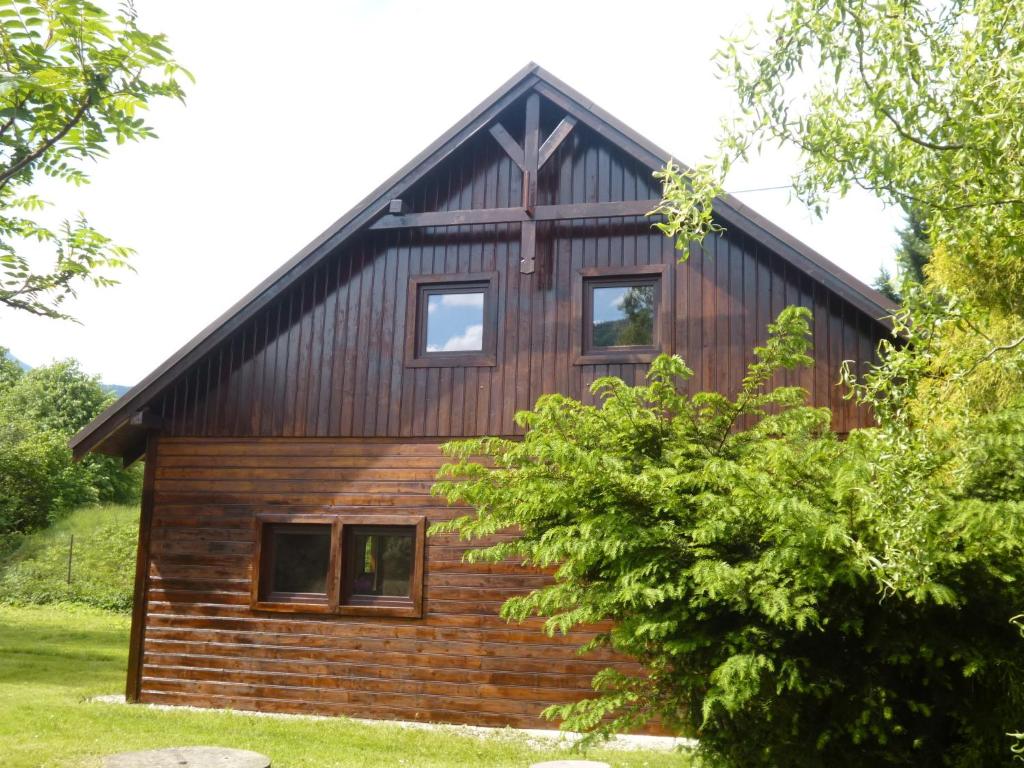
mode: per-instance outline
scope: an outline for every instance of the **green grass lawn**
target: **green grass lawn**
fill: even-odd
[[[513,732],[479,739],[449,730],[429,732],[385,724],[369,724],[342,719],[274,718],[218,711],[160,710],[142,706],[111,705],[88,701],[94,695],[122,692],[127,652],[129,617],[89,608],[0,606],[0,763],[5,768],[26,768],[38,766],[98,766],[101,755],[122,751],[174,746],[214,745],[255,750],[271,756],[275,768],[313,768],[335,766],[375,768],[379,766],[485,768],[500,766],[523,768],[534,761],[574,756],[563,750],[537,750]],[[594,751],[586,756],[618,767],[683,768],[690,764],[685,755],[647,752]]]

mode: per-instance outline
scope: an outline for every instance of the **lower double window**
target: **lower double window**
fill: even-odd
[[[422,594],[425,518],[417,516],[302,515],[262,514],[255,519],[257,552],[253,565],[252,606],[257,609],[302,612],[334,612],[344,614],[417,617],[422,616]]]

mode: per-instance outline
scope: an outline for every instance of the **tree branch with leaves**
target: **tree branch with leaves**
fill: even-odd
[[[0,305],[42,316],[68,319],[62,306],[83,285],[109,286],[116,283],[115,272],[130,267],[131,250],[93,228],[84,214],[65,219],[57,228],[45,225],[38,216],[48,204],[30,191],[40,175],[79,185],[89,182],[83,165],[106,156],[111,145],[157,137],[141,115],[153,100],[163,98],[185,100],[181,80],[192,76],[175,61],[164,35],[147,33],[139,28],[133,4],[124,2],[115,14],[84,0],[0,0]],[[53,265],[39,270],[37,263],[49,257]]]

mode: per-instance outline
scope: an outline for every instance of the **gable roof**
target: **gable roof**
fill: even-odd
[[[126,464],[141,456],[146,427],[136,414],[182,374],[353,235],[386,211],[387,205],[491,123],[507,107],[532,89],[652,170],[662,167],[673,157],[536,64],[529,63],[457,123],[220,316],[73,437],[70,443],[76,459],[93,450],[124,456]],[[726,226],[738,229],[884,325],[894,306],[889,300],[731,196],[723,195],[714,202],[714,213]]]

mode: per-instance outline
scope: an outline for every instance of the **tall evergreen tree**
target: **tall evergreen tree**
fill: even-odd
[[[875,288],[892,300],[898,302],[902,300],[901,287],[905,281],[920,285],[924,284],[926,279],[925,268],[931,258],[931,247],[927,230],[927,223],[923,216],[911,207],[907,211],[905,225],[898,230],[900,245],[895,257],[897,270],[894,276],[883,266],[873,284]]]

